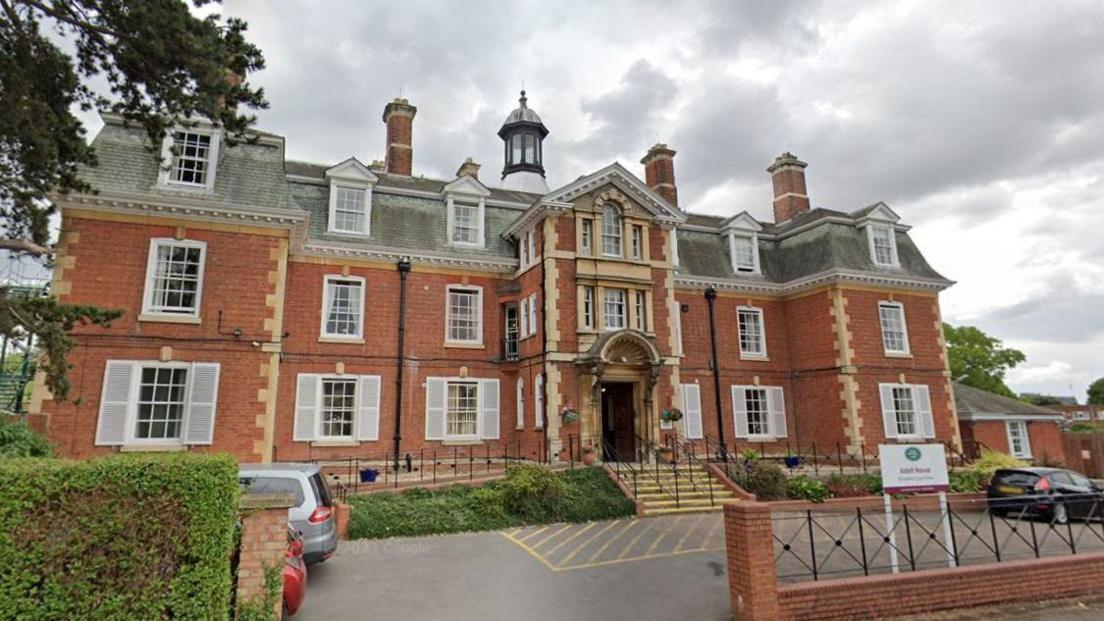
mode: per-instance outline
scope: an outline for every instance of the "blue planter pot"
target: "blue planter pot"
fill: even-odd
[[[365,469],[360,471],[360,481],[366,483],[371,483],[376,481],[379,474],[378,470],[374,469]]]

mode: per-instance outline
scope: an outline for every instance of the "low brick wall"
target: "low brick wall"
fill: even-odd
[[[739,502],[725,505],[725,531],[731,604],[734,616],[742,621],[868,619],[1003,602],[1051,599],[1097,592],[1104,588],[1104,553],[1084,554],[943,569],[933,569],[889,575],[836,579],[780,586],[777,580],[772,533],[771,505],[755,502]]]
[[[264,596],[265,569],[274,567],[278,569],[281,594],[283,583],[283,566],[288,545],[288,508],[295,504],[291,496],[275,495],[244,495],[241,502],[242,526],[236,589],[236,602],[239,607],[252,601],[260,601]],[[282,597],[277,597],[275,604],[275,618],[279,618],[282,606]]]

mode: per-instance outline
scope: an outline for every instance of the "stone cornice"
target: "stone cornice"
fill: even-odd
[[[830,270],[782,283],[776,283],[750,279],[701,277],[687,275],[674,277],[675,287],[694,289],[705,289],[711,286],[723,291],[727,291],[781,295],[793,293],[825,284],[838,283],[848,283],[925,291],[941,291],[954,284],[954,281],[913,277],[905,275],[879,274],[847,270]]]
[[[323,257],[341,257],[387,261],[397,261],[403,257],[420,264],[445,266],[497,273],[509,276],[517,269],[518,264],[517,260],[480,257],[443,253],[435,253],[417,250],[407,250],[359,245],[351,246],[313,241],[308,241],[295,251],[300,254]]]
[[[164,197],[107,193],[95,195],[81,194],[53,195],[50,199],[62,208],[69,207],[127,213],[147,213],[209,221],[245,223],[254,225],[292,228],[306,221],[307,217],[305,213],[287,210],[253,208],[213,201],[180,196]]]

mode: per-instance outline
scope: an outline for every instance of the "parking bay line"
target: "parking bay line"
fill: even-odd
[[[590,537],[577,547],[566,557],[558,564],[561,567],[566,567],[569,562],[575,557],[575,555],[600,536],[611,529],[619,523],[619,521],[614,521],[606,526]]]
[[[683,535],[676,544],[672,552],[678,552],[682,547],[691,534],[695,531],[708,516],[710,514],[701,514],[694,523]]]
[[[521,540],[517,539],[506,532],[500,531],[501,535],[519,546],[530,555],[538,560],[550,570],[554,572],[560,570],[555,566],[550,563],[550,562]]]
[[[620,531],[601,546],[587,561],[587,563],[592,563],[616,540],[637,524],[642,522],[638,519],[633,519]]]
[[[551,533],[546,536],[539,541],[532,544],[533,549],[539,548],[542,545],[556,536],[563,533],[573,525],[571,524],[564,524],[562,527]],[[530,537],[527,537],[526,540],[530,539]]]
[[[663,541],[666,537],[682,520],[683,516],[679,515],[675,519],[674,523],[670,524],[652,543],[649,547],[644,556],[648,557],[652,555],[661,541]]]
[[[566,544],[572,541],[592,528],[597,525],[597,522],[591,522],[584,527],[579,529],[574,533],[562,541],[558,542],[555,546],[543,554],[549,557]]]

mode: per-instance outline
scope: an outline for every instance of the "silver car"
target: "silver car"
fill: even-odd
[[[319,563],[333,556],[337,547],[336,517],[333,498],[319,466],[312,464],[288,463],[242,464],[239,469],[239,479],[244,493],[265,494],[285,494],[293,496],[295,504],[289,511],[289,521],[293,527],[302,533],[304,544],[303,557],[307,564]]]

